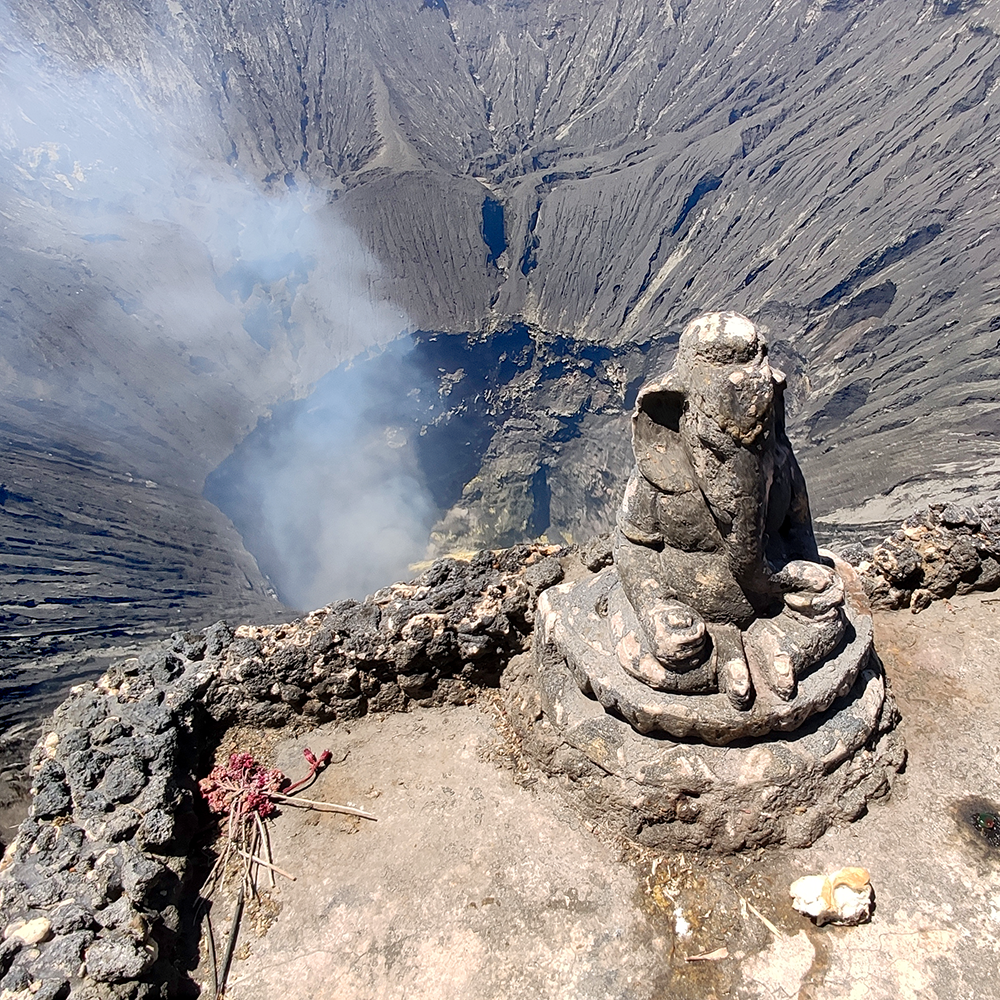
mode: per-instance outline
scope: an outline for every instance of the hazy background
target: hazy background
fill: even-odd
[[[30,45],[4,10],[0,102],[0,166],[4,308],[0,314],[0,368],[5,416],[22,424],[44,424],[46,434],[62,442],[94,444],[139,475],[199,492],[205,477],[276,402],[302,396],[337,363],[392,340],[408,327],[405,312],[371,289],[381,267],[337,212],[330,195],[303,178],[262,180],[212,154],[200,141],[216,117],[205,94],[150,94],[147,78],[123,56],[107,53],[102,65],[89,69]],[[400,447],[373,448],[370,402],[385,387],[343,382],[295,419],[287,420],[264,451],[243,454],[239,498],[217,485],[210,498],[222,508],[249,501],[257,511],[262,559],[281,598],[295,608],[309,608],[346,595],[360,595],[400,575],[425,552],[430,508],[419,472]],[[406,384],[406,353],[396,354],[399,386]]]

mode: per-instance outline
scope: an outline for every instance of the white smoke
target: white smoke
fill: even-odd
[[[204,478],[278,401],[306,395],[321,377],[348,358],[398,337],[409,325],[401,308],[370,293],[379,269],[326,193],[300,177],[296,183],[262,184],[211,153],[218,125],[209,109],[151,98],[144,82],[123,66],[72,67],[19,41],[0,9],[0,201],[4,296],[11,307],[0,312],[0,386],[7,415],[27,399],[58,423],[67,438],[103,439],[146,477],[199,487]],[[379,387],[358,385],[321,420],[296,418],[249,454],[239,480],[257,508],[259,558],[286,602],[302,608],[367,591],[400,575],[425,548],[432,507],[410,449],[389,440],[367,393],[379,394]],[[246,508],[245,500],[217,490],[211,497],[223,510]]]
[[[419,378],[407,359],[406,345],[395,345],[375,362],[338,370],[322,381],[307,401],[281,406],[208,481],[205,494],[216,503],[225,503],[249,540],[263,569],[281,584],[281,593],[290,605],[304,610],[340,598],[366,593],[405,574],[407,565],[424,557],[429,530],[438,513],[423,483],[412,445],[417,426],[399,415],[398,400]]]

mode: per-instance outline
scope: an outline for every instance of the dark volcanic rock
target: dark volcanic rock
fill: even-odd
[[[859,567],[864,586],[873,607],[891,610],[909,606],[915,613],[927,607],[933,600],[980,590],[992,590],[1000,586],[1000,501],[994,498],[978,506],[934,505],[909,517],[899,529],[870,552],[860,548],[854,551],[852,560]]]
[[[179,908],[189,916],[194,902],[189,884],[200,855],[192,847],[204,825],[195,784],[209,769],[214,748],[230,724],[310,726],[331,719],[351,719],[370,711],[402,710],[409,704],[454,704],[471,700],[481,685],[496,686],[508,660],[528,647],[538,591],[561,579],[563,550],[550,546],[519,546],[498,553],[484,552],[467,562],[439,560],[417,579],[385,588],[363,602],[341,601],[290,624],[264,627],[217,624],[201,633],[179,633],[146,654],[117,663],[95,684],[79,685],[58,709],[33,753],[32,809],[0,864],[0,926],[41,918],[47,921],[36,945],[22,948],[8,940],[0,949],[3,989],[17,990],[37,981],[53,984],[52,995],[113,998],[177,994],[187,957],[176,934]]]
[[[356,716],[371,708],[402,707],[409,698],[425,704],[466,701],[481,684],[495,685],[508,658],[524,649],[533,625],[535,595],[563,577],[557,547],[518,546],[497,554],[482,551],[470,561],[438,560],[414,582],[386,587],[362,602],[342,601],[316,611],[294,624],[238,628],[235,640],[219,660],[218,672],[205,690],[209,713],[224,724],[251,715],[257,724],[282,725],[298,714],[319,720]]]

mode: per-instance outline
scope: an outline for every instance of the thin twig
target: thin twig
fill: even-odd
[[[208,899],[218,886],[220,880],[229,856],[232,841],[227,839],[226,844],[221,854],[216,860],[205,882],[202,892],[204,898]]]
[[[723,946],[711,952],[688,956],[684,957],[686,962],[718,961],[729,957],[729,953],[727,948]]]
[[[271,888],[275,888],[275,882],[273,872],[273,862],[267,829],[258,813],[254,811],[253,815],[258,831],[258,838],[264,853],[265,864],[268,874],[269,884]]]
[[[227,832],[228,839],[232,841],[236,839],[238,831],[235,827],[237,816],[241,815],[240,801],[241,795],[237,794],[230,805],[228,817]]]
[[[252,859],[254,863],[272,872],[282,875],[290,880],[295,881],[296,877],[280,868],[264,860],[258,856],[251,855],[241,849],[237,848],[238,853],[248,858]]]
[[[229,971],[237,939],[244,903],[244,889],[242,885],[237,898],[221,974],[221,980],[217,989],[215,1000],[220,1000],[224,995]]]
[[[218,974],[219,974],[213,929],[209,910],[206,906],[205,913],[205,920],[207,925],[208,945],[208,951],[212,969],[213,985],[213,993],[218,996],[219,986]]]
[[[746,903],[748,908],[776,937],[780,938],[782,935],[778,928],[767,918],[751,903],[747,899]]]
[[[273,800],[293,805],[317,809],[321,811],[332,811],[376,821],[377,817],[354,808],[337,804],[288,796],[271,792],[268,796]]]

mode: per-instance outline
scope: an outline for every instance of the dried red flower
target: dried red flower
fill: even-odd
[[[199,787],[211,811],[221,815],[229,815],[234,809],[237,818],[256,813],[263,819],[276,813],[276,807],[268,793],[280,791],[289,781],[280,770],[266,768],[257,762],[250,753],[232,753],[227,764],[216,766],[207,777],[199,781]]]

